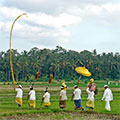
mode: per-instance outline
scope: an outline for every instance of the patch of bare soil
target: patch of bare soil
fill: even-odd
[[[1,117],[0,120],[120,120],[120,115],[103,114],[99,113],[101,114],[94,112],[87,111],[83,112],[68,112],[52,113],[47,113],[33,114],[25,115],[13,116],[5,117]]]

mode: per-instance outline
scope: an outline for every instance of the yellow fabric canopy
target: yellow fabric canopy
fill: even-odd
[[[75,71],[80,74],[84,76],[88,76],[87,77],[91,76],[91,74],[85,67],[84,65],[83,67],[79,67],[75,68]]]

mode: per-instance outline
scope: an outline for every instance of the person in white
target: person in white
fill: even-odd
[[[45,90],[45,94],[43,95],[42,102],[44,99],[44,106],[48,107],[49,106],[51,105],[50,100],[50,94],[46,88]]]
[[[79,86],[75,85],[74,88],[75,89],[71,98],[72,101],[74,96],[74,100],[75,108],[73,109],[77,110],[75,109],[80,109],[84,110],[81,105],[81,90],[77,87]]]
[[[16,103],[20,108],[22,105],[22,99],[23,95],[22,86],[20,84],[17,89],[14,85],[14,90],[17,92],[16,97]]]
[[[108,85],[104,85],[105,90],[102,98],[102,102],[104,99],[106,103],[105,106],[106,110],[111,111],[110,102],[111,101],[113,101],[113,97],[112,92],[108,87]]]
[[[66,108],[66,101],[67,99],[66,90],[64,90],[64,86],[61,86],[60,96],[59,103],[60,108]]]
[[[88,87],[86,90],[86,91],[88,94],[88,99],[87,97],[88,100],[86,104],[86,107],[90,108],[88,109],[93,109],[94,107],[94,94],[95,96],[94,91],[90,91]]]
[[[36,98],[35,89],[34,91],[32,86],[30,86],[30,91],[28,95],[30,96],[30,100],[36,100]]]
[[[28,99],[29,97],[28,105],[31,107],[35,108],[36,104],[35,102],[36,98],[36,94],[34,89],[33,91],[33,86],[30,86],[30,91],[27,97]]]

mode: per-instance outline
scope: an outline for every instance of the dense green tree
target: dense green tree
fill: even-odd
[[[88,70],[92,73],[92,77],[99,80],[116,80],[120,79],[120,55],[118,52],[114,54],[115,53],[107,53],[97,54],[96,48],[91,52],[87,50],[86,50],[79,52],[71,50],[68,50],[68,51],[60,46],[56,46],[56,49],[52,50],[48,49],[39,49],[36,47],[33,48],[29,51],[24,51],[20,53],[16,50],[12,50],[12,59],[14,74],[16,82],[17,81],[28,81],[34,78],[36,72],[39,72],[39,77],[38,81],[46,81],[49,77],[49,75],[53,73],[54,79],[63,79],[67,80],[78,79],[79,75],[75,71],[76,67],[85,65]],[[0,81],[11,81],[11,75],[9,59],[9,50],[5,52],[1,51],[0,54]],[[88,78],[84,77],[82,77],[86,79]]]

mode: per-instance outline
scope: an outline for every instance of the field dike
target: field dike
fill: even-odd
[[[47,113],[43,113],[37,114],[39,113],[31,114],[17,115],[4,117],[0,117],[0,120],[120,120],[120,115],[108,114],[104,114],[92,111],[84,111],[80,112],[80,111],[73,112],[63,111],[65,112],[61,112]]]

